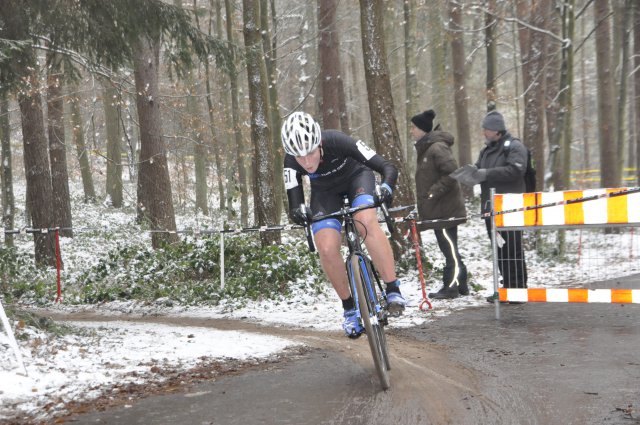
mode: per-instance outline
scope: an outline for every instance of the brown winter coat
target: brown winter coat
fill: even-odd
[[[458,168],[457,162],[454,157],[450,147],[454,144],[454,138],[450,133],[442,131],[431,131],[415,143],[417,154],[417,165],[415,177],[416,183],[418,212],[421,220],[459,218],[466,218],[466,210],[462,193],[459,183],[448,175]],[[420,230],[431,228],[446,228],[459,224],[466,220],[457,220],[450,223],[424,224],[420,226]]]

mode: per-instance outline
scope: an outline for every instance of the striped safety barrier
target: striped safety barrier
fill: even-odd
[[[553,192],[544,192],[513,194],[495,194],[494,201],[495,222],[497,228],[515,227],[600,225],[631,224],[640,223],[640,191],[636,188],[622,188],[618,189],[604,189],[572,190]]]
[[[636,303],[640,303],[640,289],[595,289],[573,288],[558,289],[556,288],[499,288],[499,300],[502,302],[512,301],[513,302],[558,302],[581,303],[622,303],[627,304]]]

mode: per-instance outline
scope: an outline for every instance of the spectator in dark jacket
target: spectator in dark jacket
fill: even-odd
[[[526,148],[521,141],[512,137],[507,130],[503,116],[497,111],[491,111],[485,117],[482,124],[486,145],[480,152],[479,157],[475,165],[465,167],[474,167],[469,177],[460,179],[463,183],[471,185],[481,183],[481,209],[483,213],[490,212],[490,189],[495,187],[496,193],[525,193],[524,175],[526,170],[527,152]],[[498,255],[498,264],[502,279],[504,288],[527,288],[527,273],[524,252],[522,248],[522,231],[498,231],[497,235]],[[491,236],[491,220],[487,218],[486,225]]]
[[[429,293],[429,297],[436,299],[449,299],[468,294],[467,271],[458,250],[457,235],[457,226],[466,220],[466,210],[459,183],[449,175],[458,167],[451,149],[455,139],[449,132],[439,131],[439,125],[433,130],[433,121],[436,115],[433,110],[428,110],[412,117],[411,135],[416,142],[415,146],[417,153],[416,183],[418,212],[421,220],[441,219],[446,220],[433,223],[425,223],[420,226],[420,231],[430,228],[434,229],[438,245],[446,260],[443,272],[443,286],[437,293]]]

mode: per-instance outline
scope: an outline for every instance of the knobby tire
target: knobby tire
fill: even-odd
[[[355,255],[351,257],[351,264],[354,280],[354,284],[357,294],[359,307],[364,326],[374,362],[383,390],[390,388],[390,382],[388,362],[388,354],[386,348],[386,341],[383,328],[378,321],[377,314],[375,310],[375,300],[371,300],[369,295],[365,288],[366,283],[362,276],[363,270],[360,265],[359,260],[359,256]]]

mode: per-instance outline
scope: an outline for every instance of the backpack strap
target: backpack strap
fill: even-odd
[[[511,138],[504,141],[502,147],[502,152],[507,156],[511,148],[512,144],[513,141],[517,141],[521,143],[522,143],[520,139],[513,137],[511,137]],[[529,150],[527,149],[525,145],[525,149]]]

